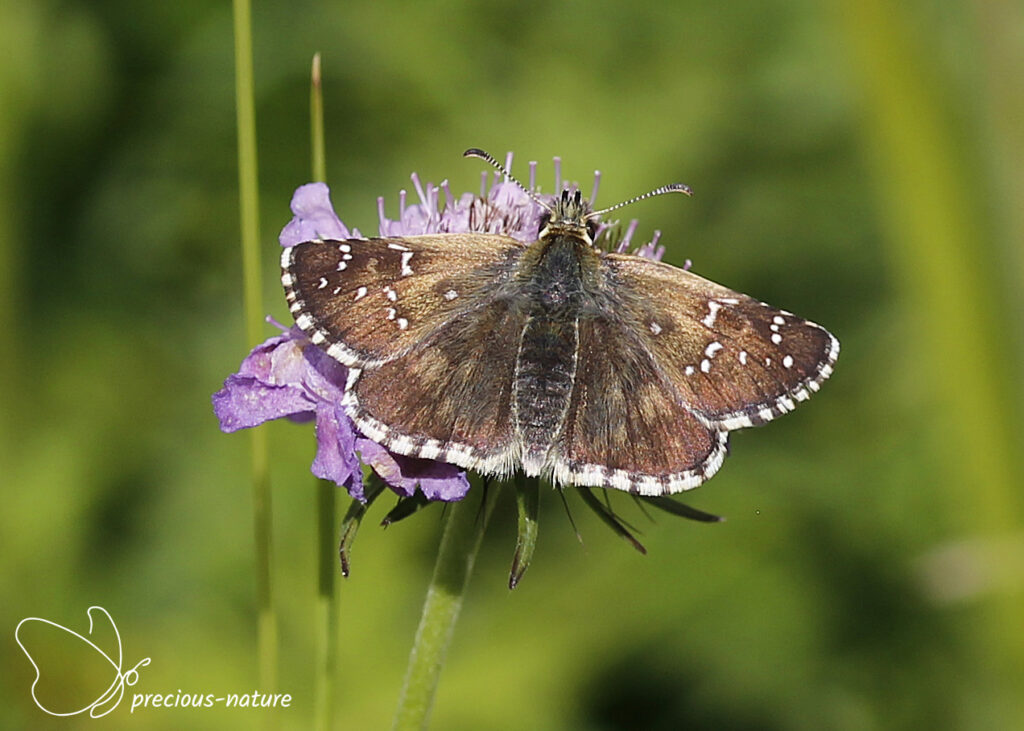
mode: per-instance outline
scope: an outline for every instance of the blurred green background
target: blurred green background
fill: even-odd
[[[328,176],[335,206],[346,223],[373,233],[379,194],[393,215],[409,174],[475,191],[483,165],[459,157],[468,146],[516,153],[515,172],[537,159],[541,184],[551,190],[553,154],[585,191],[600,167],[604,205],[678,179],[696,189],[692,201],[666,196],[629,208],[644,236],[661,229],[668,260],[828,326],[844,344],[835,374],[811,403],[766,428],[736,433],[723,472],[686,499],[729,520],[709,526],[663,517],[652,524],[625,499],[615,503],[642,530],[646,558],[612,535],[570,494],[585,545],[579,545],[554,492],[545,492],[535,562],[517,591],[505,588],[516,533],[511,502],[499,506],[482,549],[433,712],[438,729],[1024,729],[1024,551],[1020,407],[1024,341],[1024,8],[1015,0],[886,3],[881,0],[692,2],[339,3],[256,0],[253,11],[266,311],[288,320],[277,278],[277,233],[288,220],[291,191],[309,179],[308,68],[314,51],[323,52]],[[90,604],[108,608],[122,633],[126,669],[151,656],[133,693],[241,693],[257,689],[249,438],[220,434],[208,399],[246,353],[241,302],[232,23],[229,3],[18,0],[0,5],[0,293],[6,328],[0,343],[0,537],[0,725],[4,728],[253,728],[266,712],[214,709],[129,711],[129,698],[104,720],[46,718],[30,700],[33,671],[13,639],[20,618],[39,616],[85,632]],[[340,672],[336,689],[338,728],[385,728],[390,722],[439,536],[439,508],[381,531],[385,500],[372,511],[355,544],[353,575],[340,586]],[[312,428],[271,424],[276,596],[280,643],[279,687],[296,701],[274,715],[282,728],[307,729],[313,719],[316,575]],[[55,643],[45,674],[51,688],[82,698],[107,684],[93,657]]]

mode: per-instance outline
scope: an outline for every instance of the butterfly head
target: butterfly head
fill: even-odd
[[[545,206],[547,210],[541,215],[538,238],[543,239],[557,235],[567,236],[585,241],[587,245],[592,245],[597,232],[598,222],[592,212],[588,201],[582,198],[580,190],[562,190],[561,196],[553,200],[549,205]]]

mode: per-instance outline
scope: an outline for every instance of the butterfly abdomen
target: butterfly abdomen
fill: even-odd
[[[550,446],[564,419],[571,395],[575,377],[578,336],[576,319],[537,313],[526,322],[520,342],[513,387],[513,399],[517,433],[521,441],[523,466],[528,475],[540,474]]]
[[[524,471],[530,475],[540,474],[546,462],[550,447],[562,425],[572,393],[577,359],[579,306],[584,294],[580,241],[569,237],[557,236],[539,242],[524,256],[519,275],[526,282],[531,304],[531,313],[520,338],[513,389],[516,429],[521,445]]]

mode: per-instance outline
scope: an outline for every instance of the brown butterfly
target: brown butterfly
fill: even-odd
[[[294,320],[314,344],[350,369],[343,406],[361,432],[397,453],[447,462],[486,474],[507,475],[517,470],[548,477],[557,484],[610,487],[645,495],[661,495],[694,488],[712,476],[724,461],[729,430],[763,424],[808,399],[830,375],[839,352],[839,341],[820,326],[668,264],[594,246],[599,215],[636,201],[667,192],[691,193],[685,185],[669,185],[602,211],[593,211],[578,191],[563,190],[550,204],[535,196],[488,154],[473,148],[464,154],[489,161],[545,210],[535,242],[527,244],[506,235],[474,232],[363,239],[308,241],[282,251],[282,281]]]

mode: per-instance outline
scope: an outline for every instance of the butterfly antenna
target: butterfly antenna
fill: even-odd
[[[465,151],[463,157],[474,157],[479,158],[487,162],[503,174],[509,180],[522,190],[528,197],[547,211],[552,212],[552,207],[538,197],[518,180],[508,169],[487,152],[477,148],[470,148]]]
[[[584,543],[583,538],[577,526],[566,498],[564,490],[560,485],[557,490],[570,524],[575,534],[577,539],[581,545]]]
[[[660,187],[647,193],[640,195],[606,208],[589,213],[587,217],[588,219],[596,217],[643,200],[653,197],[668,193],[682,193],[692,197],[693,193],[689,186],[679,183],[675,183]]]
[[[478,525],[482,526],[486,525],[487,514],[486,510],[487,502],[490,497],[489,488],[491,482],[488,476],[484,476],[482,480],[482,497],[480,505],[479,504],[476,519]]]

